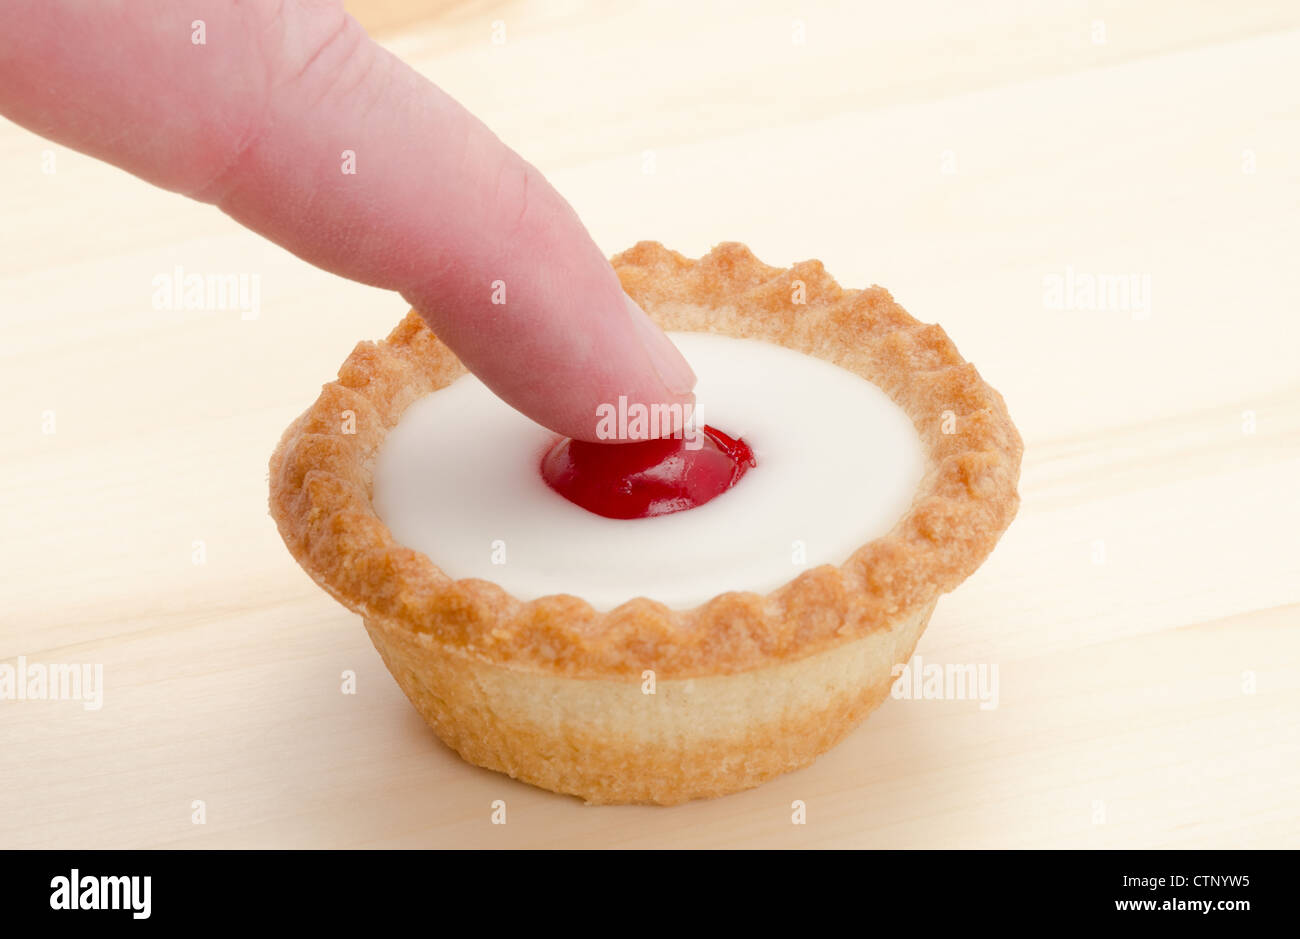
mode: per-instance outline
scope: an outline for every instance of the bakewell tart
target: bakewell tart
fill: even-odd
[[[495,398],[412,311],[383,342],[359,344],[313,406],[287,429],[270,462],[271,513],[292,555],[323,588],[362,617],[372,641],[403,691],[441,739],[469,762],[594,803],[673,803],[736,792],[808,764],[840,740],[888,695],[895,665],[907,662],[940,594],[955,588],[985,559],[1015,514],[1022,443],[1001,398],[958,353],[942,329],[913,320],[882,288],[843,289],[813,260],[782,270],[761,264],[742,244],[723,244],[696,261],[646,241],[612,259],[625,291],[671,334],[697,373],[699,413],[681,438],[603,445],[560,440]]]

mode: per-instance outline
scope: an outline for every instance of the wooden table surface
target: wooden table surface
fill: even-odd
[[[266,512],[266,460],[283,427],[312,400],[358,339],[382,336],[406,311],[398,297],[322,274],[221,216],[3,123],[0,139],[0,663],[102,665],[102,708],[75,701],[0,700],[0,847],[435,846],[1296,846],[1300,841],[1300,536],[1300,7],[1216,2],[603,4],[590,2],[426,5],[393,0],[353,6],[394,51],[449,90],[552,178],[610,254],[646,237],[696,256],[720,240],[743,240],[772,265],[818,256],[845,285],[885,284],[920,319],[939,322],[1005,397],[1026,441],[1022,513],[985,567],[941,603],[918,651],[926,662],[997,665],[999,707],[982,711],[974,701],[892,701],[811,768],[741,795],[674,808],[593,808],[466,765],[434,739],[388,675],[356,618],[316,588],[285,551]],[[183,271],[258,275],[259,315],[157,309],[154,278]],[[507,825],[490,823],[496,799],[508,803]],[[807,824],[791,824],[792,801],[807,803]],[[356,672],[357,694],[340,693],[345,670]]]

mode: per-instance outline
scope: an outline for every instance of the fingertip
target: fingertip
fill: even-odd
[[[698,378],[685,358],[661,327],[630,297],[624,294],[625,306],[634,328],[637,339],[667,394],[677,398],[692,393]]]
[[[585,441],[613,443],[683,435],[693,423],[696,375],[668,335],[630,298],[623,297],[627,317],[611,316],[603,355],[599,367],[581,381],[570,384],[574,405],[567,435]]]

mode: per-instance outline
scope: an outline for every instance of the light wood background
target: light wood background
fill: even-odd
[[[1006,398],[1027,442],[1021,515],[987,565],[941,604],[918,650],[927,662],[998,664],[1001,706],[982,712],[973,701],[890,702],[816,766],[738,796],[676,808],[591,808],[466,765],[436,741],[390,679],[358,623],[296,568],[266,513],[266,460],[283,427],[311,401],[358,339],[382,336],[406,311],[398,297],[323,275],[218,214],[0,123],[0,662],[102,663],[105,704],[0,701],[0,846],[881,846],[1296,846],[1300,841],[1300,131],[1300,7],[1287,2],[733,3],[353,3],[353,10],[399,54],[447,89],[551,176],[610,254],[646,237],[697,256],[719,240],[742,240],[773,265],[818,256],[845,285],[884,284],[920,319],[939,322]],[[253,272],[261,276],[261,316],[154,310],[152,279],[180,265],[189,273]],[[1065,272],[1149,276],[1150,309],[1052,309],[1044,285]],[[341,672],[357,672],[358,694],[340,694]],[[490,805],[506,800],[508,824],[490,824]],[[807,825],[791,824],[793,800],[807,803]]]

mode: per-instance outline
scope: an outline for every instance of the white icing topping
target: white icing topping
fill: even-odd
[[[647,596],[677,608],[691,607],[727,590],[770,591],[812,566],[842,563],[858,546],[889,531],[907,510],[925,468],[922,444],[908,417],[878,387],[835,365],[767,342],[696,333],[673,333],[673,338],[698,374],[696,420],[747,441],[758,463],[730,490],[701,507],[656,518],[611,521],[566,501],[546,485],[539,473],[540,459],[557,437],[500,401],[477,379],[469,375],[411,405],[381,447],[374,476],[374,505],[398,542],[426,554],[451,577],[491,579],[524,601],[555,592],[577,595],[606,611],[635,596]]]

